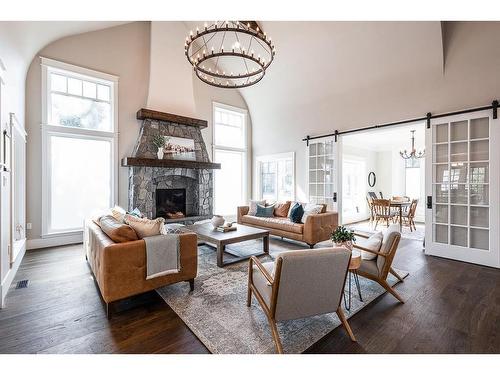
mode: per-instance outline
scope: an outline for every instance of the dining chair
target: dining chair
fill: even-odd
[[[261,263],[259,259],[254,256],[251,257],[249,262],[247,304],[250,308],[252,295],[256,297],[268,320],[277,352],[282,354],[283,350],[276,323],[282,321],[299,319],[328,313],[335,312],[352,341],[356,340],[344,314],[341,305],[348,268],[351,257],[351,251],[343,247],[334,248],[286,251],[279,254],[274,262]]]
[[[386,199],[373,199],[372,203],[375,219],[375,230],[380,220],[387,222],[386,223],[387,227],[389,227],[389,221],[395,218],[395,213],[391,208],[391,201]]]
[[[407,212],[403,213],[403,223],[401,223],[405,226],[408,226],[410,229],[410,231],[416,230],[415,222],[414,221],[416,210],[418,203],[418,199],[413,199],[411,204],[408,209]]]
[[[364,247],[358,244],[354,244],[353,247],[376,255],[376,258],[370,260],[362,259],[361,264],[357,272],[358,275],[369,279],[375,281],[387,290],[391,294],[402,303],[404,303],[403,298],[388,284],[387,279],[388,274],[390,273],[396,277],[399,281],[404,282],[404,280],[392,267],[392,263],[400,242],[401,235],[398,224],[391,224],[391,226],[385,231],[380,249],[376,251]],[[360,233],[355,233],[356,236],[364,238],[370,237]]]

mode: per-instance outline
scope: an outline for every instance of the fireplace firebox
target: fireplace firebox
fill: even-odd
[[[186,189],[179,189],[156,189],[156,217],[163,217],[166,219],[173,219],[182,218],[186,216]]]

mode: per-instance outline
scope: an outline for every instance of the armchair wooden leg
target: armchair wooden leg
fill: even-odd
[[[279,354],[283,354],[283,350],[282,346],[277,327],[276,323],[273,319],[269,318],[268,318],[272,333],[273,339],[275,343],[276,349],[278,353]]]
[[[248,274],[247,299],[247,306],[249,307],[251,306],[251,302],[252,294],[251,286],[253,282],[252,275],[253,268],[253,264],[252,259],[250,259],[248,264],[249,264],[248,270]]]
[[[191,292],[194,291],[194,278],[189,280],[187,281],[189,281],[190,289]]]
[[[389,272],[397,278],[400,282],[404,282],[404,279],[391,267]]]
[[[252,291],[250,285],[248,285],[247,298],[247,306],[250,307],[251,305]]]
[[[384,280],[379,280],[380,285],[382,286],[397,299],[402,303],[404,303],[404,301],[400,295]]]
[[[336,312],[342,324],[350,337],[351,340],[355,342],[357,341],[345,316],[341,307],[339,305],[339,307]]]

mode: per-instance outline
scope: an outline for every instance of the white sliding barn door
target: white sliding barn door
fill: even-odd
[[[432,119],[430,129],[426,129],[426,218],[425,253],[437,256],[494,267],[500,267],[499,234],[499,164],[500,160],[499,141],[500,120],[493,119],[491,110]]]
[[[340,201],[341,195],[339,189],[340,185],[339,180],[340,175],[339,170],[338,144],[333,137],[329,137],[316,140],[311,140],[307,148],[308,168],[308,195],[310,203],[327,204],[327,209],[338,212],[340,217],[341,210]]]

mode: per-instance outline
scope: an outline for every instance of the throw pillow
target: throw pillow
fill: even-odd
[[[257,211],[255,215],[257,217],[273,217],[273,215],[275,207],[274,205],[269,206],[257,205]]]
[[[140,239],[161,234],[163,223],[164,225],[164,218],[159,218],[152,220],[145,218],[141,218],[128,214],[126,214],[124,218],[126,224],[130,225],[136,232]]]
[[[304,208],[304,213],[301,219],[301,223],[305,223],[307,216],[311,215],[312,214],[317,214],[321,213],[323,209],[323,205],[321,204],[306,204]]]
[[[381,247],[383,238],[383,234],[382,231],[380,231],[373,234],[367,239],[364,240],[359,242],[358,244],[362,247],[375,251],[379,251]],[[366,251],[361,250],[361,256],[363,260],[373,260],[377,258],[377,255]]]
[[[140,211],[138,208],[134,208],[131,212],[128,212],[128,214],[141,218],[145,217],[144,216]]]
[[[290,210],[291,201],[287,201],[284,203],[278,203],[275,205],[274,212],[274,216],[279,217],[286,217],[288,216],[289,208]]]
[[[301,223],[301,219],[304,213],[304,210],[301,204],[299,203],[295,203],[295,205],[291,208],[290,213],[290,220],[295,223]]]
[[[124,224],[120,222],[111,215],[105,215],[100,218],[99,223],[102,231],[113,241],[117,243],[127,242],[137,240],[139,239],[137,234],[131,226]]]
[[[126,211],[121,207],[116,205],[111,209],[111,213],[114,218],[118,221],[122,223],[124,223],[124,217],[126,213]]]
[[[293,201],[291,201],[290,207],[287,217],[290,218],[291,216],[291,211],[293,207],[297,204],[300,204],[304,209],[305,204],[301,202]]]
[[[248,215],[251,216],[255,216],[257,211],[257,205],[260,205],[265,206],[266,201],[264,200],[250,200],[249,206],[249,210]]]

